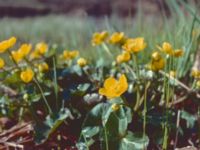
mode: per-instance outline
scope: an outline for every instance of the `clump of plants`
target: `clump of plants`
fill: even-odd
[[[198,121],[200,93],[200,69],[187,70],[179,64],[189,59],[192,54],[186,46],[178,47],[174,47],[170,42],[155,43],[154,50],[149,51],[148,42],[142,37],[128,37],[122,32],[109,33],[106,31],[94,33],[91,42],[95,51],[99,56],[99,60],[94,61],[89,58],[82,57],[78,50],[64,50],[59,54],[57,45],[51,46],[44,42],[39,43],[34,46],[28,43],[24,43],[19,46],[16,43],[17,39],[13,37],[0,43],[0,69],[1,87],[5,87],[10,90],[4,91],[0,91],[0,102],[1,106],[0,115],[15,119],[18,122],[26,122],[31,121],[34,127],[34,137],[36,145],[40,145],[48,141],[52,136],[56,136],[57,144],[51,147],[70,148],[83,150],[87,149],[124,150],[133,150],[152,149],[159,148],[164,150],[171,149],[181,146],[187,146],[190,142],[199,147],[198,137],[199,125]],[[198,36],[194,36],[190,42],[190,46],[199,45]],[[104,63],[102,54],[107,56],[111,63]],[[147,61],[143,61],[145,56]]]

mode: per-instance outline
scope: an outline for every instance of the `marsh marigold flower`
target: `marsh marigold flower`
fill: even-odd
[[[163,52],[171,56],[178,57],[179,57],[183,56],[184,52],[182,49],[178,49],[174,50],[171,44],[167,42],[165,42],[161,45],[163,46],[161,47],[158,46],[158,49]]]
[[[11,37],[10,39],[2,41],[1,43],[0,41],[0,53],[2,53],[6,51],[8,49],[12,47],[13,47],[16,42],[16,38],[15,37]]]
[[[11,56],[16,63],[18,63],[23,59],[24,55],[21,51],[12,51],[11,54],[13,56]]]
[[[81,67],[85,67],[83,66],[87,65],[87,60],[83,58],[79,58],[77,61],[77,64]]]
[[[35,52],[36,50],[39,54],[43,55],[47,52],[48,48],[48,45],[46,43],[42,42],[41,42],[37,44],[36,45]]]
[[[42,63],[38,65],[38,69],[40,72],[44,72],[49,70],[49,67],[47,63],[45,62]]]
[[[163,46],[161,47],[158,46],[159,50],[160,50],[165,53],[169,55],[173,55],[174,50],[173,49],[171,44],[167,42],[165,42],[161,45]]]
[[[5,65],[5,63],[3,59],[1,57],[0,60],[0,69],[2,69]]]
[[[35,50],[32,52],[31,51],[30,58],[31,59],[37,59],[41,58],[41,56],[39,52]]]
[[[165,66],[165,61],[162,57],[159,52],[155,52],[153,53],[152,54],[152,58],[151,62],[148,66],[149,69],[153,71],[157,71],[162,70]]]
[[[159,52],[156,52],[152,53],[152,59],[156,61],[157,61],[161,59],[161,56]]]
[[[140,37],[138,38],[128,39],[122,47],[123,49],[131,53],[137,53],[145,49],[147,44],[145,43],[144,38]]]
[[[200,70],[194,69],[193,68],[191,75],[195,78],[200,78]]]
[[[173,56],[178,57],[179,57],[183,56],[184,52],[182,49],[177,49],[173,52]]]
[[[124,32],[116,32],[112,34],[109,40],[109,43],[114,44],[119,44],[123,43],[125,39]]]
[[[34,76],[34,72],[32,71],[33,70],[29,68],[27,69],[26,70],[21,72],[20,77],[23,82],[28,83],[32,81]]]
[[[107,31],[103,31],[101,32],[97,32],[93,34],[92,41],[92,45],[94,46],[102,44],[107,38],[109,34],[108,33]]]
[[[131,57],[130,53],[125,51],[126,52],[121,53],[123,54],[118,55],[116,59],[117,63],[119,63],[119,64],[124,62],[128,62],[129,61]]]
[[[103,95],[107,97],[109,99],[115,98],[121,96],[126,90],[127,92],[128,86],[127,79],[125,75],[123,75],[125,74],[121,75],[118,81],[114,78],[113,77],[109,77],[109,78],[105,80],[104,85],[104,87],[99,89],[99,94]]]
[[[62,54],[63,59],[68,60],[74,59],[75,58],[79,55],[79,51],[75,50],[71,51],[65,50],[63,52],[63,56]]]
[[[21,53],[22,53],[23,57],[27,56],[30,52],[32,47],[32,45],[30,44],[22,44],[19,49],[18,51]]]

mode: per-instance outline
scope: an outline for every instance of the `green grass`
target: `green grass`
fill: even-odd
[[[58,48],[59,50],[68,49],[76,49],[80,50],[83,56],[96,59],[99,57],[96,52],[96,48],[92,47],[90,42],[93,32],[97,31],[106,30],[110,32],[118,31],[122,31],[126,33],[126,35],[132,37],[143,36],[147,42],[148,46],[144,53],[146,54],[141,54],[140,60],[144,62],[148,61],[151,52],[156,49],[156,45],[160,44],[165,41],[172,43],[175,48],[184,48],[186,54],[183,59],[179,61],[179,67],[186,65],[187,70],[180,73],[184,75],[191,66],[193,62],[191,60],[195,57],[190,55],[191,53],[195,53],[197,45],[196,39],[192,39],[191,34],[192,30],[195,28],[199,29],[199,13],[197,7],[191,4],[189,5],[184,4],[184,11],[188,14],[185,16],[180,8],[177,3],[177,1],[169,0],[168,3],[170,7],[172,14],[171,18],[167,18],[165,14],[161,12],[161,13],[153,15],[143,14],[143,11],[139,8],[138,15],[134,18],[130,17],[124,18],[120,18],[114,15],[110,18],[104,18],[98,19],[87,17],[80,18],[71,16],[63,16],[53,15],[41,17],[18,19],[9,18],[5,18],[0,21],[0,40],[6,39],[11,36],[16,36],[20,42],[28,42],[35,43],[41,41],[46,41],[51,45],[55,44],[59,46]],[[111,48],[114,54],[116,52],[115,48]]]

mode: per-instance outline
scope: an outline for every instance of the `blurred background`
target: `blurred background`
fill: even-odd
[[[0,0],[0,16],[3,17],[7,16],[12,17],[23,17],[38,16],[42,16],[52,14],[76,15],[77,16],[91,16],[95,17],[110,16],[113,14],[121,16],[126,16],[130,15],[133,16],[136,14],[137,10],[138,0],[27,0]],[[166,3],[164,0],[143,0],[142,3],[148,13],[154,13],[159,10],[163,8],[169,13]]]
[[[11,36],[17,36],[18,41],[35,43],[41,41],[45,41],[53,45],[55,43],[59,45],[63,48],[76,49],[91,49],[90,41],[93,31],[109,30],[110,32],[117,31],[124,31],[127,35],[134,36],[143,36],[151,42],[157,43],[165,39],[166,40],[171,41],[178,36],[190,30],[194,16],[199,16],[199,6],[200,0],[0,0],[0,41]],[[177,41],[176,44],[182,44],[183,40],[181,41]],[[174,33],[173,37],[169,33]],[[199,17],[194,17],[198,19],[199,21]]]

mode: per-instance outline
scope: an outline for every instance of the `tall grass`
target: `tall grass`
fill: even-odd
[[[128,36],[132,37],[143,36],[146,40],[148,44],[147,50],[140,56],[140,61],[145,62],[149,62],[149,57],[152,51],[156,49],[156,45],[160,44],[164,41],[167,41],[173,44],[174,47],[180,48],[184,48],[185,52],[185,56],[178,62],[178,67],[181,68],[184,63],[185,67],[184,70],[180,71],[180,77],[187,73],[191,66],[193,62],[191,58],[191,53],[195,53],[196,49],[197,42],[191,37],[191,33],[195,28],[199,29],[198,6],[195,6],[192,2],[191,4],[187,4],[181,0],[179,1],[182,5],[181,7],[178,3],[178,1],[170,0],[167,3],[171,11],[171,17],[167,17],[163,10],[159,13],[152,15],[144,14],[142,8],[143,7],[138,7],[138,13],[135,17],[131,17],[121,18],[114,15],[109,18],[106,17],[98,19],[89,17],[78,17],[57,15],[53,15],[41,17],[18,19],[9,18],[5,18],[1,19],[0,24],[0,40],[6,39],[11,36],[15,36],[19,38],[17,39],[22,42],[30,42],[35,43],[41,41],[45,41],[52,45],[54,44],[59,45],[59,50],[68,49],[79,49],[84,56],[87,57],[97,59],[98,57],[95,48],[90,45],[90,40],[93,32],[103,30],[108,30],[109,32],[120,31],[124,31]],[[114,47],[112,51],[115,51]]]

